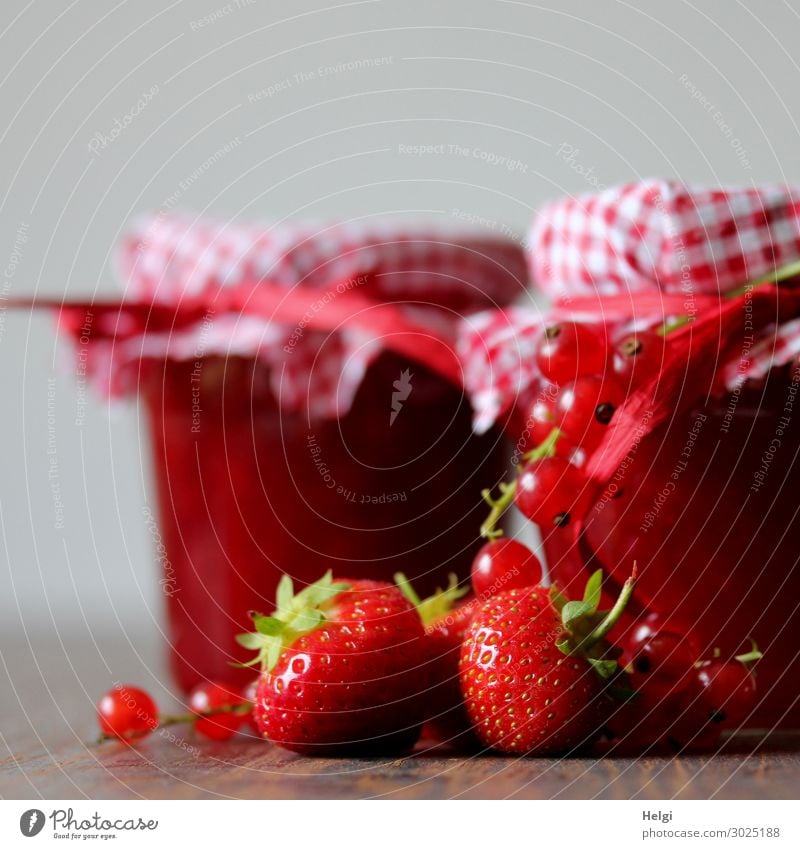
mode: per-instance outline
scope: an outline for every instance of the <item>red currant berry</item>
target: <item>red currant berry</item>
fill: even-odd
[[[651,331],[640,331],[627,334],[619,338],[614,346],[614,369],[624,383],[634,386],[640,384],[649,377],[659,372],[663,366],[665,342],[663,336]]]
[[[158,726],[158,713],[157,708],[151,696],[141,689],[128,685],[118,685],[102,697],[97,708],[99,726],[104,734],[127,741],[131,741],[146,736]]]
[[[757,705],[756,679],[750,670],[742,663],[735,661],[710,660],[703,662],[697,671],[697,677],[702,689],[701,700],[711,720],[722,728],[742,726]]]
[[[188,703],[190,711],[201,716],[195,721],[195,729],[200,735],[212,740],[222,741],[230,739],[242,726],[246,720],[245,715],[235,709],[247,703],[242,695],[231,691],[223,684],[215,682],[205,682],[196,686],[189,694]],[[202,716],[210,711],[212,715]],[[226,708],[232,708],[229,712]]]
[[[581,520],[593,502],[593,489],[584,474],[576,467],[563,458],[555,457],[527,462],[516,481],[515,504],[525,517],[545,528],[555,526],[564,527],[574,520]]]
[[[681,691],[688,685],[695,658],[690,641],[682,634],[662,630],[645,636],[644,640],[638,641],[634,638],[629,645],[632,684],[636,690],[643,689],[648,691],[656,698]]]
[[[529,548],[516,540],[501,538],[486,543],[478,552],[472,564],[471,579],[474,592],[478,596],[488,598],[501,590],[519,589],[540,584],[542,577],[542,569],[540,561]]]
[[[575,379],[579,376],[605,372],[608,354],[604,328],[572,322],[563,322],[546,328],[537,344],[535,356],[538,367],[544,377],[554,383],[562,384]]]
[[[555,390],[552,397],[544,398],[538,398],[531,407],[526,422],[526,428],[529,434],[528,443],[534,447],[542,443],[549,435],[555,426]]]
[[[585,465],[587,457],[587,453],[584,447],[573,442],[566,436],[560,435],[554,446],[555,456],[565,459],[571,464],[579,468]]]
[[[563,387],[559,392],[557,402],[557,425],[564,434],[590,451],[601,441],[619,406],[625,398],[624,388],[614,379],[597,376],[584,376]]]

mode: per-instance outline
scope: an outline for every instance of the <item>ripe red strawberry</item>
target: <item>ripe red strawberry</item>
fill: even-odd
[[[477,607],[475,599],[463,600],[469,588],[459,588],[456,576],[451,574],[449,586],[444,590],[439,590],[431,597],[421,600],[405,576],[399,572],[394,579],[402,592],[416,607],[424,627],[423,648],[431,687],[426,696],[424,736],[460,748],[472,748],[476,741],[461,692],[459,676],[459,662],[462,642]]]
[[[626,582],[619,599],[611,611],[599,611],[602,575],[598,571],[589,579],[583,601],[567,601],[559,592],[538,586],[501,592],[483,605],[475,615],[463,644],[460,663],[461,685],[469,716],[482,743],[503,752],[553,755],[568,752],[592,742],[603,728],[603,714],[608,708],[605,692],[608,681],[617,671],[616,653],[603,639],[619,618],[632,592],[635,575]]]
[[[286,748],[304,754],[358,754],[397,753],[411,748],[419,736],[426,686],[421,674],[423,628],[414,606],[392,585],[371,580],[334,581],[330,572],[294,596],[291,580],[285,575],[278,586],[277,609],[273,616],[254,615],[255,633],[240,635],[239,643],[258,652],[254,662],[263,666],[256,692],[254,718],[261,735]]]

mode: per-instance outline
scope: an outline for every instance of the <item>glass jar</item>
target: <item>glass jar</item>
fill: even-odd
[[[778,371],[766,382],[699,407],[660,426],[639,443],[588,515],[579,545],[573,545],[574,530],[553,528],[543,539],[552,579],[578,592],[589,570],[601,566],[610,578],[609,596],[616,592],[636,561],[640,576],[628,622],[632,627],[637,612],[654,611],[680,633],[694,632],[705,658],[718,648],[724,658],[749,649],[749,637],[754,639],[765,656],[756,666],[760,705],[747,724],[754,727],[800,727],[800,700],[796,683],[800,678],[800,650],[795,638],[800,628],[800,509],[797,494],[800,490],[800,404],[797,384]]]
[[[497,431],[476,437],[471,430],[471,408],[463,392],[423,367],[386,352],[368,368],[350,408],[340,419],[311,420],[306,412],[281,410],[269,382],[269,368],[257,359],[209,357],[196,362],[169,360],[151,363],[142,391],[151,422],[161,531],[167,553],[163,559],[172,669],[181,687],[188,689],[204,678],[245,683],[254,673],[231,666],[251,656],[234,642],[235,635],[250,628],[249,611],[272,611],[276,584],[285,571],[300,586],[317,579],[330,568],[337,577],[389,579],[401,569],[423,594],[446,582],[449,571],[465,578],[478,541],[478,531],[484,512],[480,489],[496,485],[504,470],[503,450]],[[393,385],[407,369],[410,388],[400,405],[392,404]]]

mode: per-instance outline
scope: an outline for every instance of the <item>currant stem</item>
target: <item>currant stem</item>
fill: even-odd
[[[175,725],[192,723],[201,718],[230,713],[245,715],[252,710],[252,704],[248,702],[241,704],[228,704],[197,713],[191,712],[183,714],[164,714],[159,717],[156,725],[151,730]],[[100,744],[109,740],[120,740],[117,735],[103,733],[99,735],[96,742]],[[138,736],[146,736],[150,731],[142,731],[137,734],[128,735],[125,739],[134,739]]]
[[[755,288],[769,284],[774,285],[791,278],[800,275],[800,259],[780,267],[750,282],[744,284],[724,294],[722,298],[730,300],[740,297]],[[656,332],[663,336],[665,336],[690,322],[691,318],[687,315],[678,316],[671,321],[665,322]]]
[[[490,507],[490,514],[481,526],[480,532],[482,537],[489,540],[493,540],[503,536],[503,530],[495,526],[514,499],[516,483],[501,482],[499,486],[500,492],[500,497],[496,499],[493,498],[489,489],[482,490],[481,495]],[[521,457],[525,463],[555,456],[556,444],[561,435],[561,431],[554,427],[545,439],[537,446]]]
[[[586,652],[603,639],[617,622],[625,609],[634,589],[637,578],[637,568],[635,562],[631,574],[623,585],[621,592],[614,605],[599,624],[581,641],[577,648],[580,652]]]
[[[533,449],[525,454],[522,459],[527,462],[548,458],[555,456],[555,451],[556,445],[562,433],[558,428],[554,427],[543,441]]]
[[[490,490],[486,489],[482,491],[481,495],[491,508],[489,515],[481,526],[480,532],[482,537],[491,540],[496,539],[503,536],[503,530],[495,527],[498,522],[514,499],[516,483],[501,482],[499,486],[500,492],[500,497],[496,499],[492,498]]]

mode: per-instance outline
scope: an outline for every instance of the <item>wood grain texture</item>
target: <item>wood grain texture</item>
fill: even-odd
[[[175,697],[161,663],[159,647],[150,639],[112,639],[81,637],[30,644],[17,637],[2,639],[0,675],[0,798],[276,798],[391,798],[684,799],[795,798],[800,784],[800,738],[796,735],[754,735],[729,741],[721,752],[706,756],[585,759],[524,759],[483,756],[465,758],[423,749],[399,760],[304,758],[254,739],[222,743],[200,741],[189,730],[163,729],[133,749],[113,744],[96,745],[90,742],[96,733],[92,704],[114,681],[129,681],[151,690],[161,705],[168,708]]]

